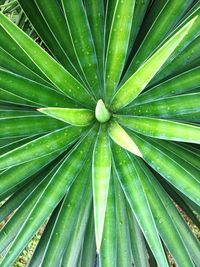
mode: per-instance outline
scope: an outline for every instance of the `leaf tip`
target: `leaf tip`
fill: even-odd
[[[43,112],[44,108],[39,108],[35,110],[42,113],[44,112],[44,110]]]
[[[47,112],[49,108],[39,108],[35,110],[37,110],[37,111],[42,113],[47,114]]]
[[[143,156],[138,147],[132,139],[126,132],[116,121],[112,121],[109,126],[109,134],[110,136],[113,140],[116,143],[120,146],[137,156],[143,158]]]

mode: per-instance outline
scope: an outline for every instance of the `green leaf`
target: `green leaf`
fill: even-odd
[[[35,111],[23,110],[19,110],[9,109],[11,110],[5,109],[0,109],[0,120],[3,119],[16,118],[30,116],[38,116],[38,113]]]
[[[20,146],[37,138],[38,137],[40,137],[40,135],[33,135],[33,136],[21,138],[14,140],[14,139],[9,140],[9,138],[5,138],[0,140],[5,140],[5,142],[4,146],[0,147],[0,155],[2,155],[18,147],[19,146]]]
[[[81,74],[83,74],[77,59],[76,56],[74,47],[70,37],[70,33],[63,13],[57,2],[53,0],[35,0],[36,4],[40,12],[38,12],[35,14],[38,18],[38,13],[41,13],[45,20],[47,25],[50,30],[51,34],[51,38],[49,38],[42,28],[44,23],[33,22],[39,24],[37,27],[39,32],[48,39],[46,43],[49,44],[49,40],[51,43],[54,35],[56,40],[59,45],[59,47],[63,52],[65,54],[65,58],[59,58],[61,63],[80,81],[82,80]],[[26,5],[26,10],[30,11],[33,8],[30,8],[30,4],[24,3],[27,1],[22,0],[24,5]],[[58,47],[55,42],[53,45],[54,50],[57,54]]]
[[[178,56],[173,56],[173,53],[171,59],[169,58],[157,74],[152,80],[149,85],[150,86],[157,84],[162,81],[171,78],[175,76],[173,75],[177,75],[194,68],[199,67],[200,47],[200,37],[198,33],[198,37],[191,41],[191,37],[190,39],[190,43],[186,46],[184,43],[183,48],[186,48],[181,52],[177,52]],[[198,30],[200,25],[199,23],[198,28]]]
[[[193,205],[188,204],[189,202],[194,204],[195,206],[195,203],[190,200],[184,195],[179,191],[171,185],[165,180],[157,173],[155,173],[155,176],[166,192],[173,200],[176,203],[177,207],[181,207],[180,208],[192,221],[196,226],[200,228],[200,221],[198,220],[198,216],[199,212],[197,213],[195,213],[195,211],[192,206]],[[198,207],[197,209],[199,209]],[[196,206],[197,208],[197,205]]]
[[[83,131],[83,129],[82,128],[70,127],[66,127],[66,128],[59,130],[43,136],[25,144],[0,156],[0,169],[3,169],[21,164],[30,161],[34,159],[39,158],[60,150],[65,149],[70,145],[74,143],[78,138]]]
[[[144,237],[140,228],[134,215],[131,210],[129,205],[127,205],[127,209],[129,222],[129,228],[132,252],[134,262],[134,266],[135,265],[139,267],[148,267],[148,258],[145,243]]]
[[[126,58],[131,29],[132,20],[135,4],[135,0],[127,0],[125,5],[123,1],[117,0],[115,4],[110,31],[107,48],[106,54],[105,65],[105,77],[106,81],[105,94],[106,102],[109,103],[114,93],[120,79],[122,73]]]
[[[184,146],[178,144],[175,142],[171,142],[160,140],[156,140],[157,143],[159,147],[161,146],[170,156],[170,157],[175,159],[175,161],[180,162],[180,165],[182,165],[187,169],[188,169],[190,173],[196,177],[196,179],[199,179],[200,161],[200,155],[192,153],[192,151],[189,151],[183,147]]]
[[[99,77],[99,72],[97,59],[93,40],[86,13],[85,8],[82,1],[78,0],[79,1],[71,1],[73,0],[67,1],[61,0],[63,9],[73,45],[79,62],[87,80],[89,85],[90,89],[98,99],[101,95],[100,94],[98,81]],[[81,25],[81,27],[77,27],[76,24]]]
[[[100,250],[100,254],[99,263],[101,267],[107,267],[111,266],[115,267],[117,263],[117,249],[116,230],[117,232],[116,225],[116,214],[115,197],[114,178],[113,173],[111,176],[109,188],[107,204],[105,217],[103,233],[102,242]]]
[[[170,140],[188,142],[200,144],[200,127],[191,125],[163,119],[151,118],[139,116],[121,116],[119,115],[115,117],[117,117],[117,121],[126,127],[130,129],[140,133],[144,135],[149,136],[156,138]]]
[[[14,138],[10,137],[12,138],[0,138],[0,145],[1,149],[6,146],[9,145],[15,144],[14,143],[19,141],[25,138],[21,137],[12,137]]]
[[[94,112],[91,110],[87,109],[59,108],[50,107],[46,108],[42,108],[38,109],[38,111],[52,117],[70,124],[76,126],[86,126],[90,124],[94,121]]]
[[[198,152],[196,153],[189,148],[185,146],[182,145],[184,144],[179,144],[168,142],[163,142],[164,147],[172,151],[181,158],[189,162],[191,165],[200,170],[200,154]]]
[[[29,135],[40,134],[61,128],[66,127],[66,124],[55,119],[47,117],[42,115],[37,115],[39,116],[30,116],[14,118],[2,119],[0,121],[0,127],[1,131],[0,134],[0,138],[9,137],[27,136]]]
[[[70,235],[70,240],[67,248],[63,256],[61,266],[72,267],[77,267],[78,262],[81,254],[82,245],[84,238],[85,233],[88,219],[90,214],[92,200],[92,196],[91,191],[92,191],[91,186],[85,186],[86,191],[81,201],[79,202],[81,203],[80,208],[78,212],[78,216],[77,221],[73,227],[74,228],[71,237]],[[50,266],[48,261],[46,266]],[[54,262],[53,264],[52,262],[52,267],[53,267]],[[77,197],[76,200],[77,202]],[[69,227],[68,230],[69,232]]]
[[[18,207],[22,205],[22,204],[32,192],[44,178],[49,172],[51,168],[45,168],[40,170],[38,167],[37,173],[31,176],[29,180],[31,180],[29,182],[25,181],[20,183],[17,187],[19,186],[19,189],[13,190],[12,186],[10,191],[16,191],[9,198],[0,208],[0,221],[2,221],[14,211],[18,209]],[[51,162],[52,169],[60,160],[60,157],[58,157],[55,161]],[[23,185],[26,184],[24,188]],[[0,200],[1,202],[1,198],[0,196]]]
[[[98,100],[95,110],[95,116],[97,120],[101,123],[105,123],[106,122],[110,119],[111,115],[107,108],[106,107],[102,99],[101,99],[99,100]]]
[[[30,101],[35,105],[40,106],[59,106],[76,107],[77,105],[75,102],[68,98],[64,95],[56,91],[51,88],[31,80],[15,74],[7,71],[3,70],[0,69],[0,74],[1,88],[9,92],[22,98],[23,99]],[[24,91],[23,88],[27,88]]]
[[[101,125],[99,131],[94,148],[93,155],[92,173],[93,187],[94,214],[95,227],[96,245],[97,249],[97,253],[99,253],[101,245],[105,217],[107,202],[109,187],[110,176],[111,168],[111,155],[109,139],[107,132],[106,125]]]
[[[198,2],[195,9],[194,6],[192,7],[188,13],[181,22],[178,26],[167,38],[168,39],[174,34],[190,20],[193,18],[198,16],[198,17],[188,33],[183,39],[163,66],[160,73],[159,72],[152,81],[152,83],[154,83],[159,80],[166,78],[171,72],[171,74],[176,73],[176,74],[194,67],[199,66],[199,64],[195,66],[193,64],[191,64],[194,59],[199,59],[199,43],[200,35],[199,37],[200,29],[200,7]]]
[[[186,223],[184,219],[175,205],[171,197],[167,194],[166,189],[165,187],[161,186],[157,180],[151,175],[151,178],[148,174],[147,178],[151,183],[153,188],[154,188],[159,196],[159,197],[178,230],[185,245],[195,263],[198,265],[200,258],[200,253],[199,242],[195,236],[193,234],[187,223]],[[170,187],[170,191],[171,193],[171,189]],[[149,170],[148,173],[150,173]]]
[[[157,143],[153,142],[153,140],[149,138],[139,136],[139,135],[129,131],[129,134],[137,144],[140,148],[143,154],[144,160],[154,169],[159,173],[168,181],[180,191],[188,197],[198,205],[200,204],[199,192],[200,186],[198,181],[182,166],[177,163],[174,159],[167,155]]]
[[[131,248],[130,235],[128,224],[128,220],[124,193],[118,180],[118,178],[115,170],[114,173],[114,178],[115,194],[116,222],[116,228],[117,254],[116,261],[114,258],[114,265],[116,262],[116,266],[131,266],[132,264]]]
[[[168,249],[174,258],[178,266],[183,266],[187,267],[191,266],[195,267],[185,247],[181,237],[176,227],[159,197],[156,191],[148,179],[151,179],[152,175],[146,166],[143,162],[138,160],[134,160],[135,167],[136,167],[141,180],[151,208],[156,224],[158,230],[162,239],[165,243]]]
[[[24,222],[20,231],[19,231],[8,252],[1,263],[4,266],[11,266],[14,262],[20,253],[27,244],[31,238],[51,213],[69,189],[71,185],[83,167],[87,157],[89,151],[94,140],[94,136],[96,135],[96,127],[91,129],[83,139],[76,145],[62,164],[58,170],[49,182],[42,194],[38,199],[36,203]],[[55,246],[54,249],[55,252]]]
[[[31,22],[34,28],[41,39],[57,61],[61,63],[65,69],[66,69],[75,77],[80,81],[81,80],[77,72],[69,58],[69,53],[73,51],[73,47],[70,42],[70,38],[64,18],[64,14],[55,1],[48,1],[49,5],[46,5],[45,1],[43,1],[43,9],[39,5],[38,1],[33,1],[29,3],[25,0],[19,0],[19,2],[27,16]],[[65,39],[65,44],[64,49],[61,43],[60,37],[59,33],[62,28],[63,35],[62,39]],[[56,28],[58,22],[61,25],[60,30]],[[52,28],[52,24],[54,24],[53,30]],[[34,18],[37,17],[37,20]]]
[[[133,101],[133,104],[136,105],[143,103],[150,102],[157,99],[162,99],[168,96],[174,95],[178,95],[189,91],[193,89],[198,88],[200,87],[200,67],[196,67],[198,68],[191,69],[172,78],[151,88],[140,95]]]
[[[157,0],[148,4],[150,4],[150,7],[149,5],[146,14],[145,12],[145,17],[139,32],[138,35],[137,40],[135,43],[135,47],[134,52],[136,52],[139,48],[148,32],[154,25],[156,21],[156,19],[158,19],[164,7],[166,6],[167,2],[164,0]]]
[[[141,26],[144,21],[143,21],[145,16],[145,22],[146,20],[146,12],[148,8],[148,6],[150,2],[150,0],[144,0],[143,2],[141,1],[136,1],[135,3],[135,7],[133,15],[131,30],[129,41],[129,44],[127,56],[129,56],[131,51],[135,45],[138,43],[136,42],[135,42],[137,35],[138,37],[139,32],[141,32],[143,28]]]
[[[68,96],[73,99],[87,106],[93,106],[94,104],[93,99],[88,93],[86,89],[68,72],[66,70],[35,42],[23,32],[14,24],[10,20],[0,13],[0,24],[9,34],[12,38],[27,54],[34,62],[38,67],[53,84],[60,90]]]
[[[112,147],[113,149],[113,155],[115,163],[115,169],[119,180],[127,199],[130,206],[145,237],[157,261],[160,266],[168,266],[165,256],[157,230],[150,207],[139,176],[132,160],[129,154],[124,149],[113,143]]]
[[[181,22],[188,20],[188,16],[190,19],[190,16],[195,14],[195,12],[199,10],[200,5],[198,4],[200,4],[197,0],[188,11],[187,9],[186,15],[185,13],[184,15],[180,21]]]
[[[101,78],[103,78],[104,62],[104,13],[104,4],[102,0],[85,0],[84,2],[87,14],[87,16],[90,26],[90,28],[92,35],[94,43],[99,67]]]
[[[59,154],[59,151],[48,155],[43,157],[39,159],[35,159],[31,161],[24,163],[19,166],[13,168],[9,168],[1,173],[0,175],[1,183],[0,194],[1,198],[4,197],[11,195],[12,193],[16,191],[24,184],[28,182],[28,181],[33,178],[31,176],[47,165],[57,157],[64,151],[62,150]]]
[[[114,97],[111,106],[113,110],[117,110],[127,105],[135,99],[139,94],[147,85],[158,71],[164,63],[181,41],[187,34],[193,24],[197,18],[196,16],[182,28],[173,36],[154,54],[127,80],[117,92]]]
[[[0,233],[0,252],[1,252],[6,249],[14,239],[21,228],[24,222],[31,211],[33,207],[45,189],[52,177],[58,169],[60,165],[58,162],[57,166],[53,165],[53,168],[48,169],[47,173],[40,173],[41,177],[40,181],[25,200],[22,204],[20,208],[16,211],[12,217],[6,224]]]
[[[51,236],[48,245],[42,265],[45,267],[59,265],[59,263],[67,253],[70,258],[75,251],[78,255],[71,258],[72,261],[78,256],[82,240],[76,240],[76,235],[79,234],[79,228],[81,232],[85,228],[91,206],[92,195],[91,178],[91,157],[89,157],[85,163],[82,171],[79,170],[79,173],[66,196],[64,200],[57,219]],[[76,242],[79,241],[76,245],[77,250],[73,251],[71,249],[71,242]],[[68,218],[68,223],[66,223],[66,218]],[[82,219],[83,226],[80,224]],[[68,266],[74,266],[73,264]]]
[[[93,212],[93,208],[92,207],[86,230],[82,248],[81,255],[80,263],[80,267],[90,266],[94,266],[95,265],[96,251],[95,237],[94,222]]]
[[[15,58],[13,54],[11,54],[7,51],[6,51],[1,47],[0,48],[0,66],[4,69],[11,72],[22,76],[29,79],[34,80],[34,81],[48,86],[52,85],[43,78],[26,66],[21,62]],[[3,40],[1,35],[1,45],[2,45]]]
[[[192,113],[200,112],[200,93],[191,93],[193,94],[188,94],[180,95],[172,97],[167,97],[163,99],[160,99],[150,102],[123,109],[122,112],[124,114],[128,114],[154,117],[169,118],[173,119],[174,116],[183,115],[187,114]]]
[[[108,42],[109,36],[112,23],[112,21],[114,14],[115,9],[116,1],[108,0],[110,1],[104,1],[105,17],[105,23],[104,21],[105,25],[105,52],[108,44]]]
[[[140,157],[142,157],[142,155],[139,149],[132,139],[129,136],[126,132],[117,122],[113,120],[109,123],[108,128],[109,134],[113,141],[119,145],[120,146],[134,154]]]
[[[190,122],[195,124],[198,126],[197,122],[198,123],[200,123],[200,112],[198,112],[194,113],[182,114],[174,115],[174,119],[173,117],[174,120],[182,121],[190,123]]]
[[[192,4],[193,0],[187,0],[189,1],[182,0],[177,1],[163,1],[164,3],[163,7],[158,12],[158,14],[151,14],[148,19],[154,20],[152,24],[146,22],[146,24],[149,29],[145,36],[145,37],[132,60],[127,73],[125,77],[128,78],[139,68],[152,53],[163,40],[173,29],[179,21],[180,19]],[[153,8],[158,9],[159,5],[161,1],[156,1]],[[145,29],[145,26],[141,28]]]
[[[181,197],[186,203],[188,205],[192,208],[194,214],[196,215],[200,213],[200,209],[199,204],[198,204],[193,201],[187,196],[181,192],[177,190],[175,190],[177,194],[181,196]]]
[[[90,267],[94,265],[101,267],[159,266],[164,267],[170,266],[171,256],[177,266],[191,267],[198,266],[200,261],[200,254],[196,231],[191,230],[184,218],[199,228],[200,200],[199,196],[200,186],[200,110],[199,106],[200,98],[200,0],[179,1],[171,0],[36,0],[32,1],[20,0],[0,0],[0,190],[0,266],[7,267],[17,265],[21,256],[31,267],[62,267]],[[34,245],[39,232],[41,238],[32,260],[28,263],[30,239]],[[7,7],[1,7],[5,2]]]
[[[51,216],[49,220],[39,241],[29,263],[28,264],[29,267],[37,267],[41,264],[43,259],[45,255],[46,249],[47,249],[50,237],[52,235],[53,229],[61,207],[62,201],[61,201],[57,207],[56,207]]]
[[[3,28],[0,24],[0,32],[1,48],[3,48],[6,52],[17,60],[22,64],[32,71],[34,73],[35,73],[48,83],[48,79],[45,76],[35,64],[31,59],[23,50]]]
[[[18,96],[6,91],[2,89],[0,89],[0,102],[1,106],[9,105],[10,106],[14,105],[18,105],[22,107],[26,106],[27,107],[33,107],[37,106],[37,105],[30,101],[24,99]]]

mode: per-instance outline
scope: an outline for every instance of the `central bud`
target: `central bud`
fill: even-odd
[[[111,115],[111,114],[106,107],[103,101],[102,100],[101,98],[100,100],[98,100],[95,111],[95,116],[97,120],[101,123],[105,123],[106,122],[110,119]]]

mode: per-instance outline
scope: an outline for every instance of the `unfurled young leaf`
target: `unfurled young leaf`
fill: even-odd
[[[39,267],[167,267],[171,266],[188,267],[199,267],[200,257],[199,235],[200,191],[200,29],[200,1],[185,0],[136,0],[0,0],[0,267],[22,266]],[[26,258],[29,243],[33,237],[34,247]]]
[[[110,119],[111,115],[110,113],[107,109],[103,101],[102,100],[101,98],[97,103],[95,111],[95,115],[97,120],[102,123],[106,122]]]

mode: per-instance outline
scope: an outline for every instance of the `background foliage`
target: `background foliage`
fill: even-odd
[[[0,94],[1,116],[0,163],[1,173],[0,202],[0,218],[2,230],[0,234],[0,250],[5,256],[0,266],[22,266],[27,263],[40,237],[42,238],[28,266],[38,266],[39,262],[44,266],[58,266],[93,266],[98,258],[100,266],[130,266],[131,262],[137,266],[156,266],[156,260],[160,266],[174,265],[174,259],[179,266],[198,266],[199,262],[199,198],[200,156],[199,152],[200,134],[199,126],[200,116],[200,83],[199,46],[200,20],[198,16],[200,12],[200,1],[138,1],[128,0],[124,6],[123,1],[82,1],[54,1],[0,1],[0,10],[31,38],[30,40],[1,15],[0,20],[1,29],[0,46]],[[95,106],[99,98],[103,99],[107,106],[99,102],[99,109]],[[87,125],[96,120],[103,122],[97,126]],[[27,244],[28,246],[14,265],[16,259]],[[9,33],[12,38],[8,38],[5,33]],[[66,128],[69,123],[75,126]],[[30,239],[39,230],[30,243]],[[111,112],[111,120],[107,122]],[[54,109],[61,106],[62,110]]]

